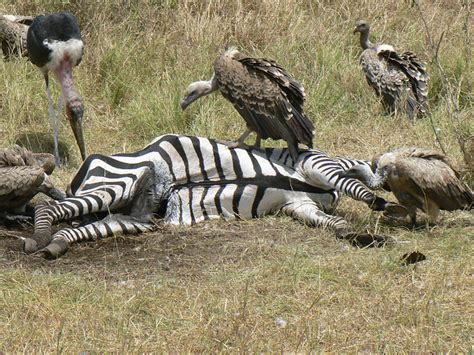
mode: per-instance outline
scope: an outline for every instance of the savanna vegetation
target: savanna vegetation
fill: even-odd
[[[473,352],[474,339],[474,228],[472,212],[443,213],[437,224],[416,230],[385,220],[362,204],[344,199],[337,212],[359,229],[392,236],[396,243],[381,249],[359,250],[335,239],[331,233],[301,225],[287,218],[269,217],[258,221],[208,222],[189,228],[159,227],[157,232],[134,237],[119,237],[94,243],[76,245],[62,258],[51,263],[22,253],[16,237],[28,235],[32,230],[0,229],[0,352],[197,351],[296,351]],[[197,101],[183,114],[178,103],[189,82],[210,77],[215,56],[230,44],[246,53],[274,59],[301,81],[306,89],[306,111],[317,127],[315,145],[331,153],[366,159],[392,148],[411,145],[444,149],[467,180],[472,179],[474,121],[473,4],[465,0],[402,1],[398,0],[331,1],[291,0],[229,0],[95,1],[1,0],[0,14],[34,15],[68,9],[78,17],[86,47],[83,61],[73,73],[86,107],[84,124],[89,152],[111,153],[136,150],[158,135],[171,132],[234,139],[243,131],[244,123],[232,106],[217,94]],[[372,40],[385,41],[400,50],[411,50],[426,61],[431,77],[429,99],[432,115],[412,124],[401,112],[387,117],[358,65],[359,39],[351,33],[356,20],[363,18],[372,23]],[[0,62],[0,142],[3,147],[13,144],[21,134],[40,135],[51,130],[42,75],[26,58]],[[53,181],[64,188],[81,162],[71,131],[64,119],[59,138],[71,149],[69,163],[54,172]],[[401,256],[417,249],[428,259],[413,265],[402,265]],[[59,89],[55,84],[53,92],[57,97]]]

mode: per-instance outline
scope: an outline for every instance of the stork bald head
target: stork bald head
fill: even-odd
[[[186,89],[185,94],[180,103],[182,110],[184,110],[193,102],[203,96],[210,94],[218,88],[217,81],[214,76],[208,81],[197,81],[190,84]]]

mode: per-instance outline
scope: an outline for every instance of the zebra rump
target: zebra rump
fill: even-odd
[[[314,149],[301,152],[297,161],[293,161],[287,148],[279,149],[252,149],[230,148],[211,139],[198,137],[168,134],[158,137],[142,150],[132,153],[107,156],[95,154],[88,157],[78,171],[67,190],[67,198],[62,201],[46,201],[36,205],[34,235],[25,239],[24,250],[28,253],[39,251],[44,257],[55,258],[65,253],[71,243],[102,238],[117,234],[139,233],[155,229],[155,216],[160,215],[164,224],[189,225],[206,220],[223,218],[227,220],[257,218],[271,213],[282,212],[313,226],[327,228],[335,231],[337,237],[347,239],[358,245],[384,244],[385,237],[355,233],[343,218],[331,214],[339,200],[341,193],[364,202],[375,210],[383,210],[388,202],[376,196],[357,180],[339,176],[342,172],[357,164],[370,164],[364,161],[345,158],[331,158],[321,151]],[[62,229],[53,234],[52,225],[60,221],[78,219],[83,222],[79,227]],[[100,216],[95,219],[89,216]]]

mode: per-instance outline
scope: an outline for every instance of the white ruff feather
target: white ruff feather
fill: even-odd
[[[388,51],[395,52],[395,50],[393,46],[386,44],[382,44],[378,46],[377,47],[377,53],[379,53],[384,51]]]
[[[59,67],[60,63],[64,58],[66,54],[70,59],[73,66],[79,61],[82,56],[83,52],[83,41],[78,39],[70,39],[64,42],[62,41],[54,41],[50,42],[46,40],[42,43],[51,50],[50,59],[46,65],[41,68],[44,70],[49,70],[53,71]]]

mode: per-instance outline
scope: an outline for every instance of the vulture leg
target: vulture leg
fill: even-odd
[[[416,208],[407,208],[409,217],[410,219],[410,223],[412,228],[415,229],[416,225]]]
[[[215,141],[218,143],[226,145],[227,147],[231,149],[238,148],[249,149],[249,146],[244,143],[244,142],[253,130],[247,129],[239,138],[237,141],[217,140]]]
[[[245,132],[240,136],[236,143],[238,143],[239,148],[240,147],[244,145],[245,145],[244,142],[247,138],[252,132],[248,127]]]
[[[261,147],[261,139],[260,135],[257,134],[256,140],[254,146],[256,148],[260,149]]]

